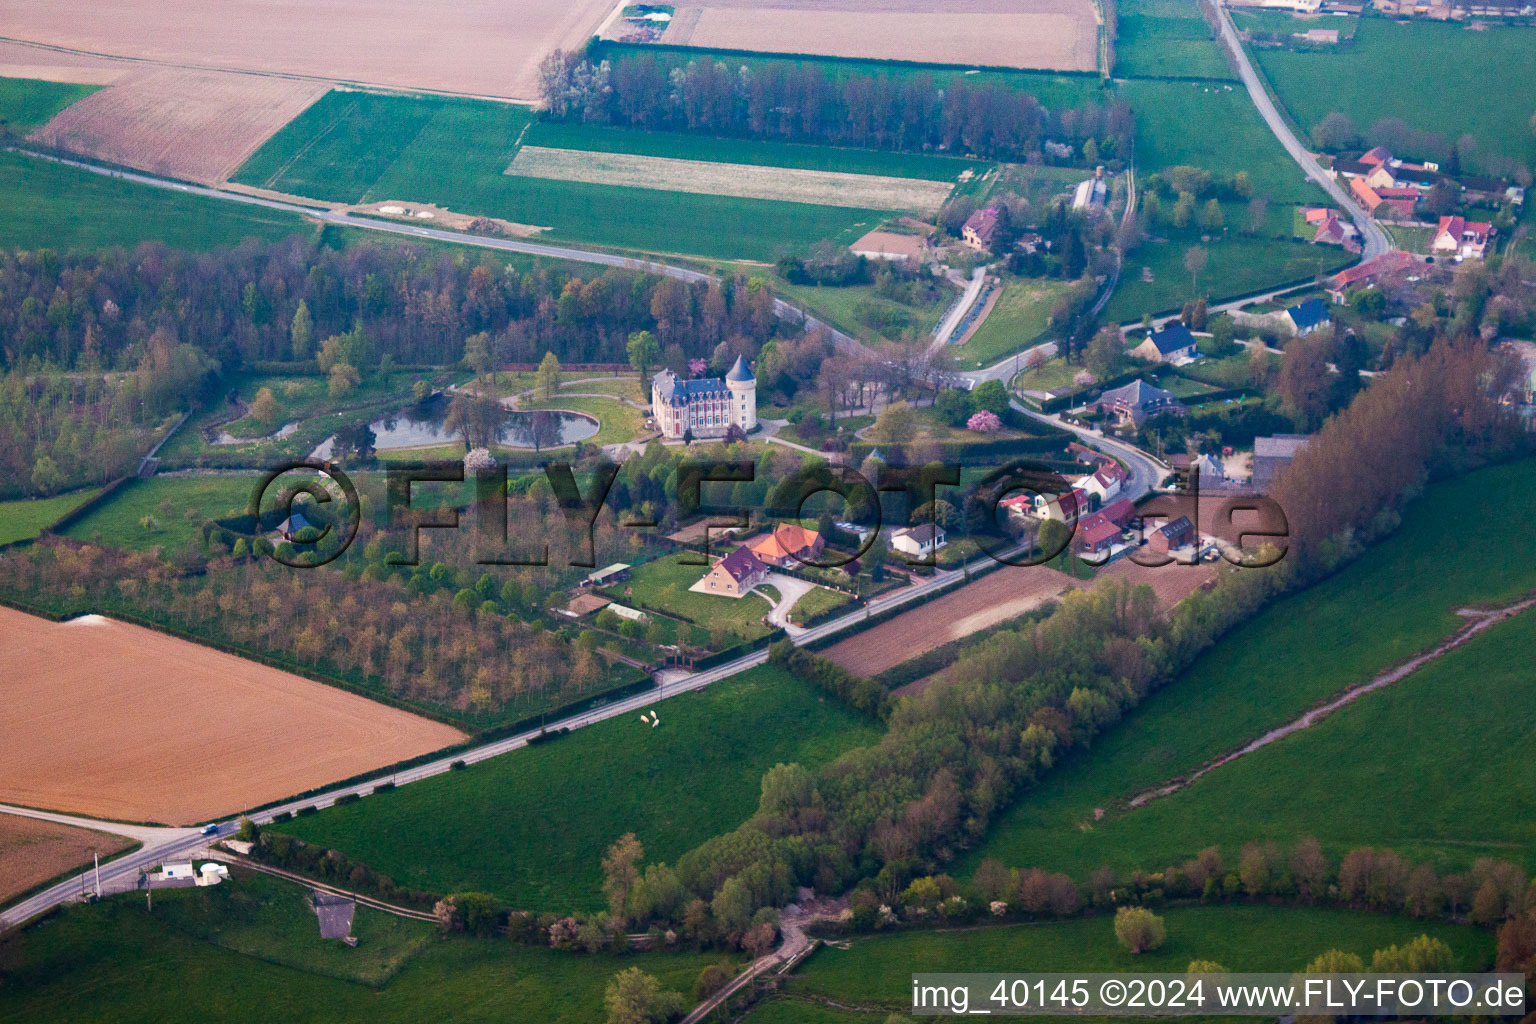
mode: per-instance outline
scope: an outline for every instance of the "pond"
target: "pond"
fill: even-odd
[[[386,450],[462,443],[461,435],[443,429],[450,402],[445,396],[438,395],[370,423],[376,438],[376,450]],[[591,438],[598,432],[600,424],[596,419],[582,414],[553,410],[545,413],[508,411],[498,439],[500,444],[515,448],[534,448],[533,427],[536,416],[544,417],[549,424],[547,436],[538,447],[548,448],[566,445]]]

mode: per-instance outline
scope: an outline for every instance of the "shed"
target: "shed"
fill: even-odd
[[[628,579],[630,575],[631,565],[623,563],[616,563],[589,574],[581,585],[585,587],[598,587],[609,586]]]

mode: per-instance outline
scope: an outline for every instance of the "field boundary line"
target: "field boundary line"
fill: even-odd
[[[313,137],[265,180],[261,187],[268,190],[276,190],[277,181],[302,157],[317,143],[335,130],[350,113],[358,108],[358,104],[353,100],[328,125]]]
[[[352,900],[360,905],[396,916],[433,923],[437,923],[437,918],[429,912],[414,910],[396,905],[277,868],[225,850],[211,850],[209,859],[224,861],[297,883],[314,890]]]
[[[1135,809],[1186,788],[1203,776],[1290,735],[1308,728],[1325,719],[1369,693],[1395,685],[1494,626],[1536,606],[1536,594],[1501,608],[1459,612],[1474,617],[1474,621],[1462,627],[1428,651],[1412,657],[1378,674],[1367,682],[1347,687],[1322,704],[1314,707],[1292,721],[1270,730],[1240,747],[1214,759],[1192,772],[1156,787],[1144,790],[1123,802],[1125,810]]]

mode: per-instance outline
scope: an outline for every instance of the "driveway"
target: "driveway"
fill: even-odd
[[[817,585],[806,580],[775,572],[769,574],[764,582],[772,585],[780,593],[780,600],[773,605],[768,617],[771,624],[785,629],[790,636],[796,636],[805,631],[800,627],[791,625],[789,621],[789,613],[797,601],[807,593],[814,589]]]

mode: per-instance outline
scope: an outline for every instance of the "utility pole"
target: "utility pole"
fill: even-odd
[[[95,872],[96,894],[98,901],[102,896],[102,890],[100,874],[99,851],[92,847],[95,866]]]

